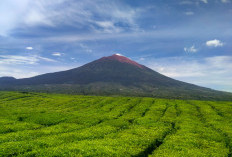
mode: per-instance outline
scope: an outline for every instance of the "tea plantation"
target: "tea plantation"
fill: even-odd
[[[212,101],[180,100],[157,99],[153,98],[126,97],[81,96],[50,94],[9,92],[0,92],[0,156],[57,156],[99,156],[103,157],[108,156],[132,156],[136,157],[141,156],[159,157],[166,156],[181,157],[185,156],[190,157],[202,157],[206,156],[215,157],[232,157],[232,102]]]

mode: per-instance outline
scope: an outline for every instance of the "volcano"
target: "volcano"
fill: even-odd
[[[0,78],[0,90],[12,90],[32,92],[48,92],[72,94],[99,95],[144,96],[153,97],[187,99],[222,100],[232,100],[232,94],[230,93],[218,91],[203,87],[187,83],[170,78],[159,73],[126,57],[119,54],[115,54],[111,56],[103,57],[80,67],[65,71],[45,74],[29,78],[22,79],[6,78]]]

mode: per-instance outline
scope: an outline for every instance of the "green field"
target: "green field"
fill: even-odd
[[[103,157],[106,156],[171,156],[176,157],[180,156],[199,157],[206,156],[217,157],[231,157],[232,149],[232,102],[223,102],[184,100],[175,100],[148,98],[130,97],[112,97],[90,96],[81,96],[50,94],[9,92],[0,92],[0,156],[99,156]]]

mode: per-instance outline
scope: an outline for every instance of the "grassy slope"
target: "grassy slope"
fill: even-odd
[[[0,92],[0,156],[176,156],[227,156],[231,157],[232,147],[232,102],[176,100],[130,97],[71,96],[67,95],[32,93],[4,92]]]

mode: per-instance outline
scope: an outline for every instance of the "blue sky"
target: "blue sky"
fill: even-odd
[[[232,0],[132,0],[42,0],[1,0],[0,13],[0,76],[12,76],[18,78],[29,77],[44,73],[64,70],[80,66],[101,57],[119,53],[132,59],[170,77],[187,82],[215,89],[232,92],[232,20]]]

